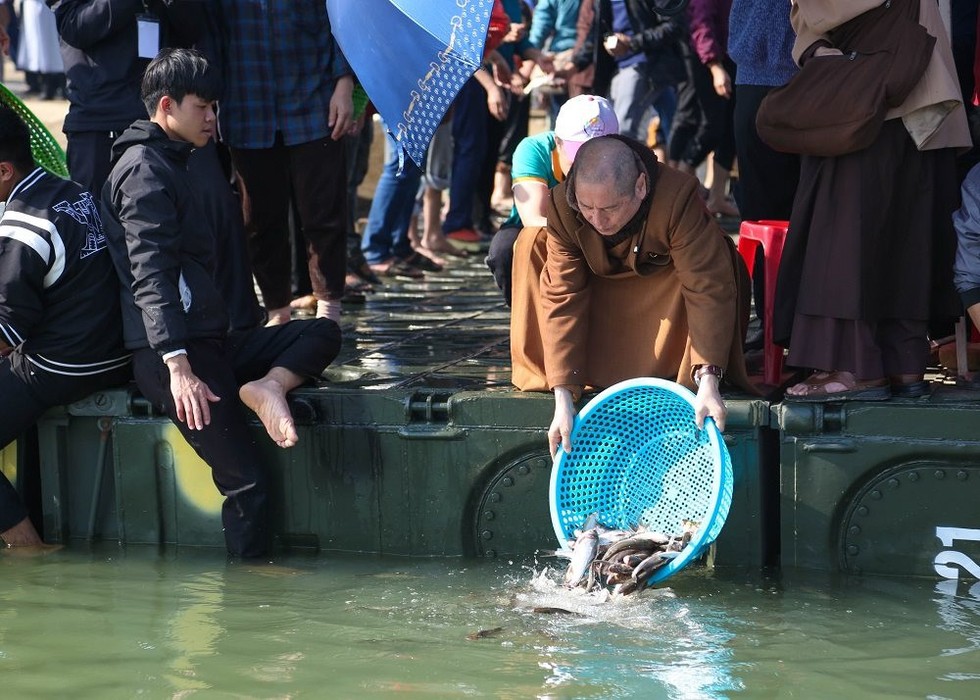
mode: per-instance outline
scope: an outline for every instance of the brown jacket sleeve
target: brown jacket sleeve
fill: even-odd
[[[698,193],[697,181],[687,177],[681,178],[664,168],[651,209],[652,213],[666,209],[670,212],[665,232],[674,269],[680,283],[688,318],[692,365],[713,364],[726,368],[737,325],[738,309],[738,295],[728,242],[725,235],[708,213]]]
[[[542,314],[541,329],[548,384],[550,388],[563,385],[582,387],[585,364],[585,350],[587,344],[590,297],[589,280],[591,272],[577,239],[576,231],[579,225],[572,210],[567,207],[555,207],[555,196],[564,197],[564,187],[560,185],[550,191],[547,203],[548,234],[546,263],[540,281]]]

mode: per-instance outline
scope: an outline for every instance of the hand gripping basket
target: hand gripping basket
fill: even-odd
[[[69,177],[65,153],[58,142],[44,125],[24,103],[5,86],[0,82],[0,103],[15,111],[29,130],[31,149],[36,163],[53,174],[65,178]]]
[[[651,576],[648,585],[662,581],[698,557],[721,532],[731,504],[733,477],[731,459],[720,433],[710,418],[702,431],[694,423],[694,394],[674,382],[653,378],[640,378],[622,382],[598,394],[579,413],[571,434],[572,453],[559,449],[551,473],[550,504],[554,530],[562,546],[569,547],[575,538],[573,533],[593,513],[598,513],[599,524],[617,529],[640,525],[670,535],[680,532],[682,519],[701,523],[685,549]]]

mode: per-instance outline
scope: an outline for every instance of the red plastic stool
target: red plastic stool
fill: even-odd
[[[764,380],[766,384],[778,386],[781,380],[783,360],[783,348],[774,344],[772,338],[772,323],[777,274],[788,227],[788,221],[761,220],[763,221],[744,221],[740,224],[738,250],[752,277],[756,256],[756,249],[760,244],[763,249],[764,271],[764,333],[763,358]]]

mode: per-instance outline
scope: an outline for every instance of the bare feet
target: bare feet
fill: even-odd
[[[267,310],[267,319],[266,326],[270,326],[281,325],[287,323],[291,320],[291,310],[290,306]]]
[[[298,441],[298,435],[285,396],[285,390],[281,383],[273,379],[263,378],[243,385],[239,390],[239,395],[244,404],[254,411],[274,442],[282,448],[293,447]]]
[[[8,548],[17,547],[43,547],[44,543],[28,517],[22,520],[10,528],[0,533],[0,539]]]
[[[316,298],[314,295],[310,294],[293,299],[290,303],[290,308],[295,310],[304,311],[315,311],[316,307]]]

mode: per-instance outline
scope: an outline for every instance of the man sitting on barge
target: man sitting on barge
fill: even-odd
[[[13,442],[51,407],[82,399],[95,391],[125,383],[131,377],[130,358],[122,343],[118,283],[106,245],[102,221],[93,196],[77,184],[48,173],[34,162],[27,127],[12,109],[0,105],[0,203],[0,283],[0,449]],[[0,472],[0,537],[7,547],[44,545],[32,522],[22,499],[8,479]]]

